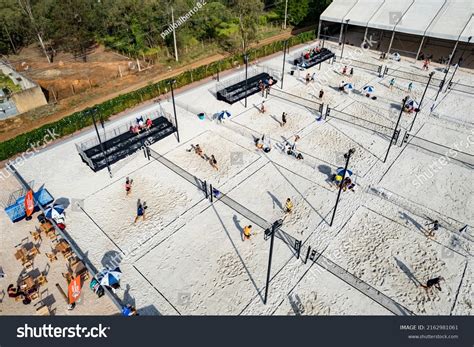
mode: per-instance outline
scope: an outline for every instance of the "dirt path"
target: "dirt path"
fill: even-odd
[[[18,135],[35,129],[44,125],[61,119],[73,113],[103,102],[118,96],[174,76],[191,69],[201,66],[206,65],[224,58],[231,54],[215,54],[178,68],[165,72],[150,69],[134,74],[125,76],[119,79],[111,80],[98,87],[93,88],[77,95],[60,101],[55,105],[50,105],[19,116],[0,121],[0,142],[10,139]],[[303,28],[293,32],[287,31],[255,43],[250,47],[258,47],[293,36],[301,32],[308,31],[309,28]]]

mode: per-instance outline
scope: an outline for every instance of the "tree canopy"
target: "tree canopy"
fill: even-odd
[[[173,35],[163,34],[171,25],[171,7],[176,22],[181,22],[176,30],[177,48],[195,45],[204,40],[213,42],[226,50],[245,52],[252,41],[258,39],[258,34],[270,24],[274,27],[283,25],[285,10],[285,1],[274,0],[119,0],[0,0],[0,54],[16,54],[22,47],[36,42],[48,60],[52,60],[56,51],[71,52],[77,57],[85,60],[90,47],[99,42],[115,50],[135,56],[147,55],[173,47]],[[302,25],[315,24],[321,11],[325,8],[330,0],[288,0],[288,25]],[[188,17],[184,22],[181,17]]]

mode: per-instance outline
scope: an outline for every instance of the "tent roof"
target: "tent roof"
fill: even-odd
[[[324,12],[321,16],[321,20],[336,22],[342,22],[344,17],[359,0],[339,0],[337,1],[333,1],[331,4]]]
[[[468,41],[468,36],[474,36],[474,0],[334,0],[321,16],[321,21],[342,22],[349,19],[349,24],[353,25],[399,32],[451,40],[457,40],[460,35],[460,41]]]
[[[365,27],[369,21],[375,13],[381,6],[384,2],[384,0],[359,0],[351,10],[346,14],[344,19],[350,19],[350,24],[354,25],[363,26]]]

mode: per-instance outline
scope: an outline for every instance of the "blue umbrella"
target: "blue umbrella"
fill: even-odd
[[[63,216],[64,208],[64,206],[60,205],[55,205],[51,207],[50,207],[45,210],[45,217],[49,219],[55,219],[59,218]]]
[[[102,271],[98,276],[98,278],[100,285],[104,286],[108,286],[110,287],[114,285],[119,283],[122,273],[121,271],[118,267],[113,270],[109,270],[107,269]]]
[[[336,170],[337,175],[344,176],[345,176],[344,173],[344,168],[341,167]],[[352,176],[353,172],[351,170],[347,169],[346,172],[349,176]]]
[[[363,90],[367,93],[373,93],[375,90],[376,89],[372,86],[368,85],[364,87]]]
[[[218,119],[223,119],[227,116],[229,119],[231,116],[230,112],[229,112],[225,110],[226,111],[221,111],[218,115]]]
[[[353,90],[354,88],[353,84],[351,83],[346,83],[345,85],[344,83],[344,88],[349,90]]]
[[[412,109],[416,109],[419,108],[419,104],[414,100],[413,99],[409,99],[405,104],[405,106],[406,106]]]

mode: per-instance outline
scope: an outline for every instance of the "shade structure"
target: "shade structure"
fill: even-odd
[[[120,279],[122,275],[121,269],[117,267],[113,270],[106,269],[97,275],[97,278],[100,284],[100,285],[105,286],[111,287],[119,283]]]
[[[64,207],[61,205],[53,205],[55,206],[49,207],[45,210],[45,217],[49,219],[58,219],[64,217],[63,212],[64,214]]]
[[[356,1],[350,0],[333,0],[320,17],[324,21],[343,23],[348,20],[350,25],[372,28],[443,39],[466,42],[470,36],[474,36],[474,1],[470,0],[360,0]]]
[[[369,94],[374,92],[375,90],[376,89],[372,86],[369,85],[365,86],[364,85],[363,89],[366,93],[370,93]]]
[[[343,87],[344,87],[345,90],[352,90],[354,89],[354,85],[351,83],[345,83]]]

